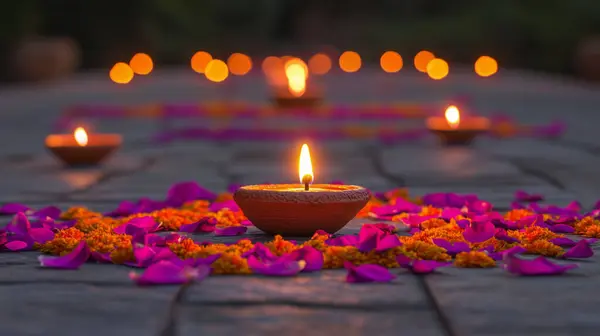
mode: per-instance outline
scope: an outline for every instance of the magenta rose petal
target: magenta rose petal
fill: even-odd
[[[556,237],[558,238],[551,239],[550,242],[556,245],[563,247],[571,247],[576,245],[576,242],[573,240],[569,238],[565,237]]]
[[[531,260],[522,259],[516,256],[516,254],[504,254],[504,263],[503,268],[510,273],[517,275],[530,276],[555,275],[559,275],[578,267],[576,264],[559,265],[552,262],[541,256]]]
[[[241,235],[247,232],[248,228],[244,226],[228,226],[230,227],[220,228],[216,228],[214,232],[216,236],[234,236]]]
[[[29,245],[25,242],[21,241],[12,241],[5,244],[4,245],[5,248],[11,251],[19,251],[27,249]]]
[[[52,232],[52,230],[44,228],[31,228],[29,232],[29,237],[35,242],[41,244],[43,244],[53,239],[54,237],[54,232]]]
[[[143,286],[166,285],[178,285],[188,283],[192,281],[200,281],[207,277],[210,273],[210,268],[205,265],[197,268],[183,267],[166,260],[163,260],[149,266],[142,274],[139,274],[134,272],[130,273],[130,278],[138,285]]]
[[[400,267],[405,268],[410,268],[412,263],[412,259],[403,254],[399,254],[396,256],[396,260]]]
[[[32,216],[43,219],[48,217],[53,219],[57,219],[60,217],[61,213],[61,209],[55,206],[49,206],[38,210],[34,212]]]
[[[296,250],[295,250],[288,254],[283,257],[295,261],[303,261],[306,263],[304,268],[301,272],[312,272],[321,270],[323,266],[324,262],[324,258],[322,252],[318,250],[311,246],[308,245]]]
[[[472,243],[480,243],[488,240],[494,236],[495,232],[495,227],[493,223],[485,221],[480,223],[476,222],[472,222],[463,232],[463,237],[468,241]]]
[[[358,238],[358,242],[357,246],[359,251],[365,253],[370,251],[375,250],[381,237],[385,233],[377,228],[366,226],[362,226],[359,232]]]
[[[471,250],[468,244],[464,242],[459,242],[451,243],[444,239],[433,239],[433,243],[438,246],[443,248],[446,249],[447,253],[451,255],[455,255],[462,252],[468,252]]]
[[[589,243],[585,240],[581,240],[574,245],[576,246],[571,247],[569,250],[564,253],[563,258],[569,259],[572,258],[582,259],[591,257],[595,254]]]
[[[194,223],[189,224],[181,225],[179,231],[183,232],[192,233],[207,233],[214,232],[216,228],[217,220],[212,217],[205,217]]]
[[[203,266],[201,265],[211,266],[214,262],[220,258],[221,254],[217,254],[211,255],[205,258],[191,258],[183,260],[182,259],[182,264],[185,266],[196,267]]]
[[[126,262],[125,265],[134,267],[145,268],[151,265],[156,254],[153,249],[147,246],[141,246],[143,247],[133,248],[133,252],[136,262]]]
[[[72,270],[77,269],[87,261],[90,257],[90,249],[85,241],[81,241],[69,254],[60,257],[44,256],[44,255],[37,257],[42,267],[48,268],[63,269],[68,269]]]
[[[576,230],[573,227],[565,224],[557,224],[549,227],[549,228],[552,232],[559,233],[572,233]]]
[[[10,223],[6,224],[6,231],[19,235],[28,235],[31,228],[31,224],[27,217],[24,213],[20,212],[13,217]]]
[[[92,251],[90,255],[90,259],[99,263],[112,263],[112,261],[110,257],[110,253],[101,253],[96,251]]]
[[[253,272],[259,274],[267,276],[294,276],[301,272],[307,263],[303,261],[298,261],[290,260],[286,258],[281,258],[277,260],[273,261],[266,261],[264,262],[255,257],[256,256],[250,255],[247,260],[248,265]]]
[[[412,272],[416,274],[429,274],[433,272],[439,268],[444,267],[451,265],[451,262],[441,262],[433,260],[415,260],[412,264]]]
[[[346,282],[350,283],[354,283],[389,282],[397,277],[393,274],[386,268],[382,266],[374,264],[365,264],[357,266],[352,265],[348,261],[343,265],[348,271],[346,278]]]
[[[376,249],[375,247],[376,252],[383,252],[388,250],[402,245],[402,244],[397,235],[393,234],[388,234],[390,235],[385,236],[378,241],[377,244]]]
[[[14,215],[20,212],[24,213],[31,209],[31,208],[23,204],[17,203],[6,203],[0,207],[0,215]]]

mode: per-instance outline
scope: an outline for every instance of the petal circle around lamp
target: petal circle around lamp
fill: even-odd
[[[429,130],[438,137],[441,143],[448,146],[453,145],[468,145],[480,134],[489,131],[490,126],[490,122],[488,118],[475,116],[462,116],[457,106],[451,105],[445,111],[444,117],[429,117],[426,122]]]
[[[52,134],[47,136],[45,142],[46,148],[52,152],[61,162],[70,167],[87,166],[91,166],[99,164],[110,156],[122,144],[122,137],[117,134],[101,134],[87,133],[84,128],[78,127],[73,134]]]
[[[304,145],[301,152],[299,170],[300,184],[249,185],[241,187],[234,195],[234,199],[248,219],[259,229],[269,234],[298,237],[310,237],[319,229],[333,234],[343,228],[367,203],[370,198],[370,192],[363,187],[352,185],[312,184],[314,177],[308,146]]]

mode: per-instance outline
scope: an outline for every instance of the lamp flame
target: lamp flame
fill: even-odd
[[[285,73],[287,78],[288,84],[288,88],[291,94],[296,97],[301,97],[305,93],[306,87],[306,82],[307,72],[301,61],[292,60],[287,62],[285,66]]]
[[[303,144],[300,155],[299,164],[299,175],[300,183],[304,184],[308,183],[312,183],[314,179],[314,174],[313,172],[311,159],[308,144]],[[307,177],[311,177],[307,183]]]
[[[88,137],[87,133],[83,127],[78,127],[74,132],[74,136],[75,140],[79,146],[86,146],[88,143]]]
[[[460,122],[460,114],[459,110],[456,106],[452,105],[446,109],[445,113],[445,117],[450,127],[454,129],[459,127]]]

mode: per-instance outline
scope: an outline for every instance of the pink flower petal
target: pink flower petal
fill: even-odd
[[[31,209],[31,208],[23,204],[17,203],[6,203],[0,207],[0,215],[12,215],[16,214],[20,212],[24,213]]]
[[[592,257],[594,254],[594,252],[587,240],[581,240],[578,242],[563,255],[563,258],[576,258],[580,259]]]
[[[60,269],[72,269],[70,270],[78,269],[82,265],[89,259],[90,255],[90,250],[88,246],[85,241],[81,241],[69,254],[62,256],[58,257],[46,256],[39,256],[38,259],[42,267]]]
[[[432,273],[439,268],[449,266],[453,263],[449,262],[443,262],[432,260],[415,260],[412,264],[412,272],[416,274],[428,274]]]
[[[181,225],[179,231],[183,232],[194,233],[209,233],[215,231],[217,222],[215,218],[211,217],[205,217],[197,222],[185,225]]]
[[[321,270],[323,266],[324,262],[324,258],[322,252],[318,250],[311,246],[307,245],[288,254],[283,257],[295,261],[305,261],[305,266],[301,272],[312,272]]]
[[[488,240],[494,236],[495,232],[495,227],[493,223],[487,221],[482,223],[472,222],[463,232],[463,237],[468,241],[472,243],[479,243],[484,242]]]
[[[281,258],[277,260],[273,261],[262,261],[252,255],[247,258],[248,265],[253,272],[259,274],[267,276],[294,276],[301,272],[304,268],[307,263],[304,261],[298,261],[290,260],[286,258]]]
[[[210,267],[205,265],[195,268],[179,266],[169,261],[163,260],[151,265],[141,274],[131,272],[129,276],[136,284],[142,286],[165,285],[173,285],[184,284],[193,281],[200,281],[207,277],[210,273]]]
[[[504,263],[503,268],[510,273],[517,275],[531,276],[552,275],[559,275],[578,267],[576,264],[559,265],[552,262],[541,256],[532,260],[521,259],[515,254],[504,254]]]
[[[385,282],[390,282],[397,277],[393,274],[386,268],[382,266],[374,264],[365,264],[356,266],[351,263],[347,261],[344,264],[344,266],[348,271],[346,278],[346,282],[353,283]]]
[[[28,248],[28,244],[26,242],[20,241],[12,241],[7,243],[3,246],[7,249],[11,251],[18,251],[23,250]]]
[[[234,236],[241,235],[245,233],[246,233],[248,228],[244,226],[228,226],[230,227],[220,228],[216,228],[214,232],[216,236]]]

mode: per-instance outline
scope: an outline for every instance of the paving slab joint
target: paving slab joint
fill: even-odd
[[[191,284],[189,283],[181,286],[174,295],[168,307],[166,317],[161,326],[156,336],[179,336],[177,325],[179,309],[186,293]]]

